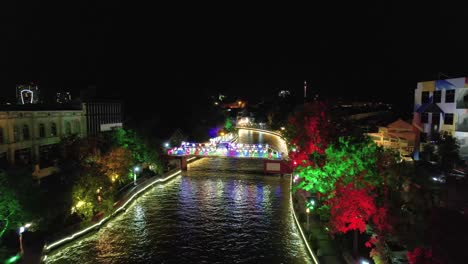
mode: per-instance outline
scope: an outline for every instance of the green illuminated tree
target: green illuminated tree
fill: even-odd
[[[16,195],[8,186],[5,174],[0,173],[0,239],[8,229],[13,228],[17,228],[20,224],[20,216],[22,212],[22,209],[17,199]]]
[[[225,121],[224,128],[227,132],[232,132],[234,131],[234,127],[232,123],[231,118],[227,117]]]
[[[103,212],[107,213],[111,211],[113,202],[114,202],[113,195],[114,190],[111,183],[107,177],[97,173],[86,173],[81,176],[74,185],[72,191],[73,204],[72,211],[76,213],[85,220],[91,220],[94,215],[99,212]]]
[[[158,152],[158,148],[152,144],[146,141],[133,130],[118,129],[115,133],[114,137],[117,145],[129,150],[131,152],[132,160],[132,164],[144,164],[144,165],[156,167],[157,172],[161,173],[163,168],[162,161]]]
[[[323,164],[314,164],[304,167],[300,165],[297,169],[299,177],[303,179],[296,187],[307,191],[316,192],[323,194],[331,194],[335,187],[336,181],[340,179],[344,185],[353,182],[358,176],[362,175],[364,181],[372,185],[377,185],[380,181],[380,177],[377,176],[377,168],[378,148],[371,140],[367,139],[360,141],[354,141],[348,138],[339,138],[338,142],[329,145],[325,150],[325,159]]]

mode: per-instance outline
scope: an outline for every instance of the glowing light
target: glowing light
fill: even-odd
[[[80,201],[74,206],[77,208],[83,207],[82,206],[86,203],[84,201]]]
[[[20,254],[18,254],[16,255],[11,257],[5,261],[5,264],[9,264],[17,262],[21,258]]]
[[[361,260],[361,262],[359,263],[364,264],[370,264],[369,261],[365,260]]]
[[[170,146],[168,142],[167,142],[163,145],[167,148],[169,148],[169,146]]]
[[[309,214],[310,213],[310,209],[308,208],[306,208],[306,213]]]
[[[31,94],[31,100],[30,102],[32,105],[33,101],[34,95],[33,91],[32,91],[28,89],[25,89],[20,91],[21,96],[22,104],[24,104],[24,101],[23,92],[26,92]]]
[[[25,231],[25,227],[23,226],[22,225],[19,229],[19,234],[21,234]]]
[[[290,209],[292,212],[293,217],[297,226],[299,230],[304,243],[314,263],[317,264],[319,263],[309,244],[308,240],[306,238],[298,220],[296,216],[295,211],[293,204],[292,189],[292,180],[290,183]]]
[[[162,179],[157,179],[138,191],[129,198],[122,206],[117,209],[109,216],[105,217],[99,222],[91,226],[73,234],[67,237],[53,243],[44,247],[47,251],[69,241],[70,241],[81,235],[86,233],[91,230],[95,229],[95,228],[100,226],[112,217],[119,213],[120,211],[125,210],[125,208],[128,204],[134,200],[134,198],[152,186],[156,183],[160,182],[164,182],[170,179],[171,179],[177,175],[180,175],[181,171],[180,170]]]
[[[282,129],[284,132],[285,128],[286,127],[281,127],[281,131]]]

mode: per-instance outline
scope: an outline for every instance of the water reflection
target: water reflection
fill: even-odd
[[[82,264],[95,263],[111,263],[115,264],[128,263],[309,263],[309,259],[292,220],[289,204],[289,179],[276,176],[263,176],[263,161],[254,160],[210,159],[206,158],[191,164],[187,172],[163,186],[157,186],[141,197],[124,213],[97,232],[50,254],[47,263],[78,263]]]

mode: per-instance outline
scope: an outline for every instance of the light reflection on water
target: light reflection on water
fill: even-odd
[[[129,209],[95,233],[56,251],[48,256],[48,263],[78,263],[82,264],[93,263],[222,263],[309,263],[309,259],[292,220],[289,204],[289,179],[285,177],[263,175],[263,162],[258,160],[215,158],[205,158],[189,165],[189,171],[165,184],[156,186],[150,191],[139,198]]]

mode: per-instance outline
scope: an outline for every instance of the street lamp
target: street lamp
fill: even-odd
[[[136,186],[137,185],[136,181],[137,175],[137,173],[140,169],[140,167],[136,166],[134,168],[134,185]]]
[[[310,223],[309,218],[310,214],[310,210],[307,206],[306,210],[307,216],[307,230],[310,230]]]
[[[31,228],[31,223],[29,223],[25,224],[26,225],[20,227],[18,231],[19,235],[20,248],[21,256],[24,253],[22,241],[22,233],[24,233],[30,226]]]

